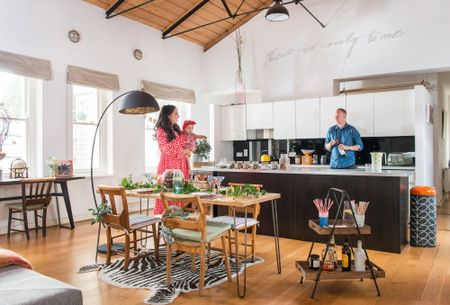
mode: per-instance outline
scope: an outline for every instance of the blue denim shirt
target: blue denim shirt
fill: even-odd
[[[346,124],[342,129],[337,125],[330,127],[327,133],[325,140],[325,144],[328,144],[331,140],[335,140],[339,141],[331,149],[330,168],[349,168],[355,165],[355,151],[346,150],[346,155],[341,155],[338,149],[338,145],[341,144],[348,146],[358,145],[360,152],[364,147],[359,133],[356,128],[348,124]]]

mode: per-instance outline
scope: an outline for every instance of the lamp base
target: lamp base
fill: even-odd
[[[115,252],[123,252],[125,248],[125,244],[123,243],[113,243],[111,247],[111,251],[114,253]],[[106,255],[107,251],[107,245],[105,244],[101,244],[103,245],[99,245],[97,249],[98,253]]]

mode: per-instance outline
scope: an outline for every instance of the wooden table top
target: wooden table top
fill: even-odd
[[[55,180],[56,183],[65,182],[75,180],[85,179],[85,177],[83,176],[62,176],[60,177],[56,177]],[[0,186],[7,185],[16,185],[21,184],[22,179],[15,179],[8,178],[4,179],[0,179]],[[31,177],[34,178],[46,178],[44,177]]]
[[[267,193],[258,197],[237,197],[235,198],[231,196],[217,195],[217,198],[213,193],[211,196],[205,197],[200,196],[200,201],[204,204],[216,205],[225,206],[244,207],[279,199],[282,196],[278,193]],[[136,190],[127,190],[126,192],[128,197],[140,198],[151,199],[160,199],[160,193],[150,193],[147,191],[140,189]],[[188,198],[194,195],[188,194],[175,194],[171,192],[167,192],[168,195],[180,198]]]

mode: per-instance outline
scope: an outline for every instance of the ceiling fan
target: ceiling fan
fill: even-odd
[[[282,22],[288,20],[290,16],[288,9],[284,6],[291,4],[299,5],[303,7],[307,13],[313,17],[324,29],[325,25],[303,4],[303,0],[274,0],[274,2],[271,6],[259,8],[249,11],[241,12],[240,9],[246,0],[241,0],[240,4],[234,12],[232,12],[226,0],[221,0],[223,6],[228,15],[227,17],[208,22],[191,28],[173,33],[173,31],[181,25],[185,21],[208,3],[211,1],[209,0],[202,0],[195,5],[192,9],[188,11],[162,33],[162,38],[165,39],[180,35],[205,27],[221,22],[238,17],[247,16],[262,11],[267,10],[265,17],[265,19],[271,22]],[[117,0],[106,12],[106,20],[123,14],[155,1],[157,0],[146,0],[141,3],[117,12],[116,11],[126,0]]]

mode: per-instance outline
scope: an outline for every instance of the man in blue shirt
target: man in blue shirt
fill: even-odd
[[[331,168],[342,169],[355,167],[355,152],[363,150],[363,144],[359,133],[356,128],[348,124],[346,120],[347,114],[346,109],[338,108],[335,116],[337,124],[329,128],[325,141],[325,148],[331,152],[330,165]]]

